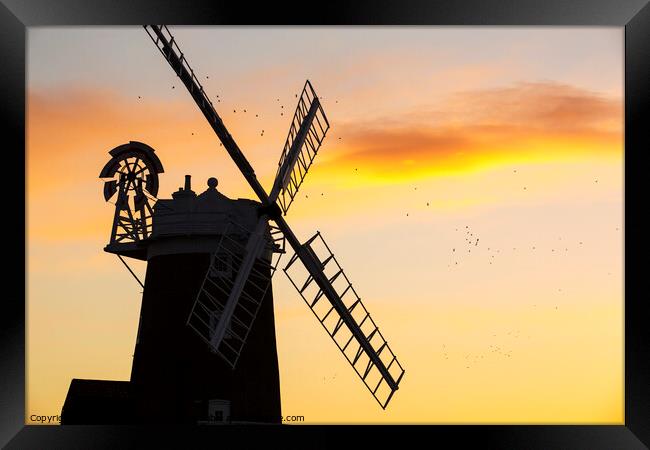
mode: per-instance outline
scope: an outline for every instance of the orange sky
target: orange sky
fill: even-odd
[[[622,36],[621,29],[399,29],[268,29],[268,43],[259,42],[265,29],[178,28],[178,39],[233,135],[255,168],[264,186],[270,188],[298,92],[307,76],[313,81],[332,127],[287,219],[302,240],[321,230],[408,373],[387,412],[379,409],[280,271],[274,280],[283,413],[305,415],[307,423],[623,423],[622,272],[623,151]],[[99,173],[111,148],[132,139],[154,146],[165,167],[158,196],[168,198],[189,172],[199,192],[209,176],[218,176],[220,190],[232,197],[254,197],[192,101],[141,28],[34,28],[29,33],[27,127],[27,318],[27,414],[58,414],[71,378],[129,379],[141,290],[117,260],[101,250],[108,240],[112,206],[102,201]],[[211,48],[206,42],[222,42],[225,34],[232,48]],[[54,58],[48,49],[56,43],[69,49]],[[303,56],[302,65],[285,57],[291,53]],[[322,50],[312,61],[312,47]]]

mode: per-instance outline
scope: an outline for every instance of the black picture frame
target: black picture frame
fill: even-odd
[[[182,24],[373,25],[534,25],[625,26],[625,403],[625,425],[607,426],[588,425],[474,426],[261,426],[199,427],[71,426],[49,427],[24,425],[25,409],[25,286],[21,273],[25,276],[25,241],[25,214],[25,192],[19,183],[5,181],[5,233],[5,243],[16,243],[16,256],[5,253],[3,260],[6,276],[2,304],[0,336],[0,444],[10,448],[68,448],[193,447],[203,443],[237,443],[239,448],[249,448],[256,442],[264,442],[266,447],[281,448],[273,442],[280,439],[284,448],[331,448],[349,441],[350,436],[362,439],[365,447],[379,445],[394,439],[433,446],[445,440],[454,440],[454,447],[538,449],[634,449],[650,447],[650,336],[642,276],[642,256],[647,250],[636,196],[643,187],[641,155],[650,148],[647,128],[643,118],[647,117],[650,73],[650,7],[647,0],[489,0],[427,1],[423,0],[331,2],[316,4],[279,5],[274,2],[256,3],[200,0],[189,2],[181,0],[0,0],[0,41],[2,96],[3,157],[20,180],[25,173],[25,97],[26,27],[48,25],[138,25],[146,23]],[[8,289],[14,282],[17,289]]]

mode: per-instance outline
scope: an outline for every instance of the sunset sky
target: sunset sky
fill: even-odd
[[[623,348],[623,28],[412,27],[170,27],[229,130],[250,161],[263,185],[270,190],[298,96],[306,78],[312,82],[332,127],[286,219],[302,241],[320,230],[407,372],[387,411],[382,411],[280,270],[273,279],[283,415],[304,415],[307,423],[624,423]],[[153,147],[164,165],[158,197],[168,199],[190,173],[195,191],[204,191],[208,177],[217,176],[220,191],[233,198],[256,198],[191,98],[141,27],[28,28],[27,127],[27,415],[59,415],[71,378],[129,380],[142,290],[113,254],[102,252],[109,239],[114,206],[104,202],[99,172],[115,146],[137,139]],[[135,261],[132,266],[143,277],[146,263]]]

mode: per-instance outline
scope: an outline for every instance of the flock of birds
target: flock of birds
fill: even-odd
[[[472,250],[476,251],[480,241],[480,238],[473,233],[469,226],[465,226],[465,230],[457,228],[454,230],[457,232],[465,232],[464,240],[465,244],[465,248],[453,247],[451,249],[452,257],[455,259],[446,267],[451,268],[459,265],[466,251],[467,254],[471,254]],[[578,241],[577,244],[569,244],[560,237],[559,236],[557,246],[554,246],[549,249],[551,253],[568,253],[570,245],[576,245],[579,247],[583,246],[583,241]],[[501,253],[501,249],[490,247],[486,247],[486,248],[489,257],[488,262],[491,266],[497,257]],[[538,247],[535,245],[531,245],[524,248],[520,247],[512,247],[512,252],[528,250],[532,252],[539,251]]]
[[[284,117],[284,105],[280,104],[280,108],[279,115]],[[220,95],[216,94],[217,103],[221,103]],[[264,129],[261,129],[260,136],[264,137]],[[239,110],[244,113],[249,112],[244,108]],[[256,113],[254,117],[258,118],[260,117],[260,113]],[[276,98],[276,103],[280,103],[280,98]],[[233,109],[233,114],[237,114],[237,109]],[[171,85],[171,89],[175,89],[175,85]],[[295,98],[298,98],[298,93],[294,94]],[[138,96],[138,100],[142,100],[142,96]],[[191,135],[194,136],[196,132],[191,132]],[[206,79],[209,79],[209,76],[206,76]],[[335,100],[335,103],[338,103],[338,100]],[[341,140],[341,137],[338,137],[338,140]],[[322,96],[318,98],[322,100]],[[224,144],[220,143],[220,144],[221,147]]]
[[[478,364],[490,362],[496,359],[501,360],[509,360],[513,354],[513,350],[511,347],[515,340],[519,340],[522,336],[520,330],[511,330],[506,333],[500,334],[492,334],[491,338],[488,342],[484,342],[482,351],[474,352],[465,352],[460,362],[467,370]],[[444,360],[449,360],[450,354],[449,348],[443,343],[440,351]],[[530,340],[530,334],[525,337]]]
[[[280,102],[280,98],[276,98],[276,103],[280,103],[280,112],[279,113],[280,117],[284,115],[284,105],[282,104]],[[221,101],[220,95],[216,95],[217,101],[219,104]],[[266,130],[261,129],[260,136],[263,137]],[[243,111],[243,113],[248,113],[247,109],[244,108],[239,111]],[[260,118],[260,114],[256,112],[255,117]],[[299,98],[297,93],[293,95],[295,98]],[[235,114],[237,113],[237,109],[233,109],[233,113]],[[142,96],[138,96],[138,100],[142,100]],[[199,133],[191,132],[192,136]],[[218,146],[224,146],[220,141]],[[175,90],[175,85],[172,85],[171,88]],[[334,102],[338,104],[338,99]],[[308,194],[304,196],[308,199]],[[338,140],[342,139],[339,135]],[[324,196],[324,193],[321,193],[321,196]],[[322,96],[318,98],[322,100]],[[207,75],[206,78],[210,78]],[[355,168],[355,171],[359,170]]]

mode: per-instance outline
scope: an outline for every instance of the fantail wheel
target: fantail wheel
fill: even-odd
[[[99,177],[105,180],[104,187],[104,197],[107,202],[115,197],[116,214],[112,241],[119,242],[125,239],[132,241],[137,241],[148,236],[149,219],[152,213],[150,200],[155,198],[158,192],[158,173],[164,172],[162,165],[153,148],[140,142],[132,141],[115,148],[109,152],[112,157],[102,170]]]

